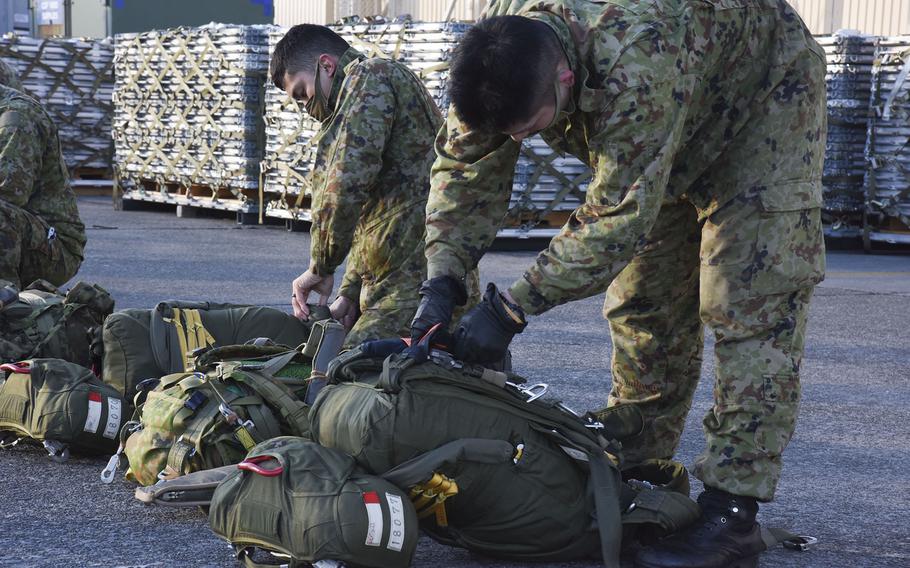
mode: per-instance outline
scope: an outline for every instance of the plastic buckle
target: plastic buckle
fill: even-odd
[[[193,411],[195,411],[200,407],[205,404],[208,400],[204,393],[200,391],[195,391],[185,402],[183,406]]]
[[[788,549],[803,552],[808,550],[813,545],[817,544],[818,538],[806,535],[798,535],[796,537],[782,541],[783,546]]]
[[[53,461],[58,463],[62,463],[68,460],[70,454],[69,449],[65,444],[54,440],[44,440],[43,445],[45,449],[48,453],[48,457]]]

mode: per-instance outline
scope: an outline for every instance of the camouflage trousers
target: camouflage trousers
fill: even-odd
[[[50,225],[43,219],[0,198],[0,278],[10,281],[20,289],[38,279],[44,279],[57,286],[63,285],[75,275],[82,262],[82,256],[72,253],[59,238],[49,238]]]
[[[716,376],[713,405],[703,420],[707,446],[695,463],[694,474],[708,486],[766,501],[772,499],[781,473],[781,456],[793,433],[800,399],[799,367],[803,353],[808,307],[815,285],[823,279],[825,257],[819,208],[787,211],[768,210],[757,197],[733,200],[700,222],[697,209],[686,201],[664,206],[647,241],[608,289],[603,315],[609,320],[613,344],[611,405],[636,404],[645,416],[644,432],[623,446],[628,459],[670,458],[676,450],[700,375],[705,325],[714,332]]]

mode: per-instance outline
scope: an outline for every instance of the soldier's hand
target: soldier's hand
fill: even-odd
[[[460,321],[454,333],[454,355],[463,361],[484,364],[491,364],[499,362],[505,357],[510,343],[515,334],[522,332],[527,324],[523,310],[508,297],[498,291],[495,284],[489,283],[482,302],[469,311]]]
[[[319,276],[309,269],[294,280],[292,284],[292,304],[294,315],[299,319],[304,320],[308,320],[310,316],[310,312],[307,302],[312,291],[318,294],[317,305],[326,306],[333,288],[334,280],[334,275]]]
[[[344,296],[338,296],[330,306],[330,310],[332,317],[340,322],[348,333],[351,330],[360,315],[357,304],[352,300]]]
[[[440,276],[424,281],[419,290],[421,301],[411,324],[411,335],[412,341],[415,345],[435,324],[442,323],[444,328],[450,324],[455,305],[464,305],[467,297],[464,285],[453,277],[449,276]]]

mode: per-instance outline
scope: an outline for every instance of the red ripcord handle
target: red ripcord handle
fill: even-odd
[[[432,338],[436,331],[444,325],[440,322],[435,324],[418,340],[418,344],[424,343],[428,338]],[[409,347],[413,346],[412,345],[412,339],[409,337],[401,337],[402,341]],[[448,349],[448,347],[442,344],[434,343],[432,347],[443,349]]]
[[[30,368],[28,362],[22,362],[18,363],[9,363],[0,365],[0,371],[4,371],[13,373],[26,374],[30,374]]]
[[[283,472],[283,466],[279,465],[278,467],[271,469],[264,468],[258,464],[262,462],[275,459],[274,457],[267,455],[261,455],[245,459],[237,465],[238,469],[255,473],[267,477],[275,477],[281,475]]]

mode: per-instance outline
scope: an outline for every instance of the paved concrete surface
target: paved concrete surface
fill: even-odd
[[[797,431],[785,455],[785,467],[777,501],[761,508],[762,522],[819,537],[821,544],[806,554],[778,550],[764,554],[761,567],[910,566],[910,333],[910,255],[866,256],[859,252],[830,253],[828,280],[818,289],[812,310],[803,375],[803,403]],[[212,535],[203,514],[144,506],[132,498],[133,488],[122,479],[107,487],[97,480],[106,460],[75,458],[63,466],[49,462],[38,449],[20,447],[0,453],[0,566],[236,566],[227,545]],[[80,200],[90,239],[80,279],[101,283],[113,293],[120,308],[152,306],[158,300],[174,298],[253,303],[288,308],[289,283],[307,263],[307,235],[272,227],[238,227],[232,220],[207,218],[180,219],[171,212],[115,212],[103,197]],[[534,381],[545,381],[575,409],[601,407],[608,392],[610,341],[607,325],[600,315],[600,297],[557,308],[534,321],[513,345],[515,367]],[[709,406],[713,371],[709,337],[704,371],[677,458],[690,465],[704,443],[699,420]],[[423,538],[413,564],[419,567],[476,566],[517,567],[437,545]],[[507,286],[535,256],[530,252],[489,253],[481,265],[483,278]],[[594,564],[574,563],[565,565],[585,568]]]

